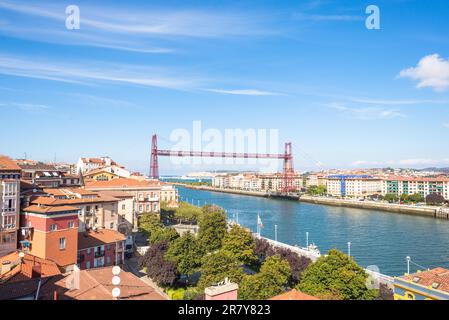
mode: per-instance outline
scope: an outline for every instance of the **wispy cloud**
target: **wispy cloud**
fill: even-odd
[[[359,21],[364,20],[364,16],[352,15],[328,14],[328,15],[317,14],[295,13],[294,12],[293,17],[293,18],[297,20],[312,21],[320,22],[327,21]]]
[[[269,25],[270,17],[259,17],[254,14],[228,11],[184,10],[165,10],[143,7],[138,10],[127,7],[124,15],[124,8],[109,2],[107,6],[98,7],[85,3],[79,4],[81,15],[81,30],[65,30],[65,23],[66,16],[63,5],[46,2],[32,2],[22,3],[0,0],[0,10],[4,10],[25,16],[33,17],[33,19],[23,19],[18,23],[0,24],[0,32],[12,36],[40,41],[70,45],[83,45],[146,53],[169,53],[177,50],[173,47],[167,48],[165,40],[169,40],[172,45],[174,40],[181,37],[200,38],[215,38],[266,35],[279,34]],[[154,45],[161,42],[163,45]]]
[[[445,128],[449,128],[449,123],[447,122],[445,123],[443,123],[443,125]]]
[[[379,105],[410,105],[433,104],[449,104],[449,100],[431,100],[409,99],[410,100],[402,99],[378,99],[362,98],[350,97],[346,97],[347,100],[350,101],[359,103]]]
[[[218,89],[205,89],[206,91],[223,94],[238,95],[259,96],[271,96],[284,95],[281,93],[273,92],[254,89],[236,89],[232,90]]]
[[[160,68],[153,68],[146,66],[136,65],[111,64],[89,61],[91,62],[60,62],[40,60],[36,58],[32,60],[28,58],[0,55],[0,74],[57,81],[70,83],[83,84],[94,84],[104,82],[108,82],[151,87],[155,87],[182,90],[190,90],[198,87],[201,81],[193,77],[182,77],[178,75],[172,70]]]
[[[10,102],[6,102],[4,103],[0,103],[0,107],[9,107],[22,110],[25,111],[37,111],[50,109],[51,107],[47,105],[39,104],[28,103]]]
[[[339,111],[343,112],[361,120],[372,120],[389,119],[401,117],[405,117],[405,115],[401,113],[398,109],[388,109],[380,107],[364,107],[360,108],[354,107],[349,107],[343,103],[335,102],[326,105],[326,106]]]
[[[437,54],[433,54],[424,57],[418,62],[417,66],[402,70],[399,74],[399,77],[412,79],[418,81],[417,88],[423,88],[428,87],[433,89],[436,91],[443,91],[449,88],[449,59],[445,59],[441,57]]]

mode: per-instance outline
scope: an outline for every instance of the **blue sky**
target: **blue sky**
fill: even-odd
[[[391,166],[407,167],[449,166],[448,142],[449,134],[449,19],[449,4],[445,0],[431,2],[407,0],[372,1],[156,1],[0,1],[0,137],[0,152],[14,157],[30,157],[43,160],[76,161],[81,156],[108,155],[132,169],[147,173],[151,134],[156,133],[165,138],[160,140],[161,147],[170,148],[167,138],[173,130],[180,128],[191,130],[193,121],[201,120],[203,128],[279,129],[279,141],[293,141],[296,170],[305,170],[340,167],[345,168]],[[65,8],[71,4],[79,5],[81,15],[81,29],[67,31]],[[381,30],[367,30],[365,9],[370,3],[380,7]],[[162,173],[231,168],[223,166],[186,166],[173,168],[167,159],[160,159]]]

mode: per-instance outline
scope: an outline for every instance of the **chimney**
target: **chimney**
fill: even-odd
[[[217,285],[216,286],[212,286],[205,288],[205,300],[237,300],[238,287],[239,286],[235,283],[230,282],[228,278],[225,278],[225,280]]]

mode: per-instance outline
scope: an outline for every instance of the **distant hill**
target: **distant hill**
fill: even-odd
[[[439,168],[434,167],[430,167],[428,168],[421,169],[418,171],[436,171],[440,172],[449,173],[449,167]]]

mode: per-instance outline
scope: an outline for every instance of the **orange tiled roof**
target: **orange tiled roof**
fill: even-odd
[[[399,277],[402,279],[404,279],[426,287],[431,286],[435,284],[439,285],[434,289],[446,292],[449,292],[449,270],[444,268],[439,267],[434,269],[426,271],[423,271],[416,273]]]
[[[20,281],[26,279],[31,279],[33,275],[33,268],[39,267],[38,268],[41,277],[47,277],[61,274],[61,273],[56,263],[50,260],[43,259],[27,253],[24,253],[24,256],[21,260],[17,251],[0,258],[0,264],[9,261],[12,265],[11,270],[8,272],[0,276],[0,281]]]
[[[398,181],[406,181],[425,182],[447,182],[449,181],[449,177],[444,176],[430,177],[424,177],[404,176],[388,176],[383,180]]]
[[[31,205],[21,210],[25,212],[46,213],[53,213],[69,211],[79,210],[79,208],[72,206],[65,205],[59,206],[36,205]]]
[[[90,189],[99,188],[122,188],[145,187],[155,187],[160,186],[160,182],[157,180],[139,180],[128,178],[115,178],[117,179],[112,179],[108,181],[85,181],[86,188],[92,188]]]
[[[308,295],[299,291],[295,289],[293,289],[289,291],[271,298],[268,300],[321,300],[313,296]]]
[[[69,289],[59,296],[61,300],[67,299],[86,300],[112,300],[112,290],[115,286],[111,283],[112,275],[112,266],[109,267],[89,269],[80,271],[80,280],[78,289]],[[121,291],[120,296],[120,300],[167,300],[167,298],[159,293],[151,286],[131,273],[123,270],[120,273],[120,287]],[[55,284],[60,287],[65,288],[67,281],[67,277],[56,282]],[[51,299],[51,294],[49,298]]]
[[[46,197],[41,196],[33,198],[30,202],[33,204],[50,205],[54,206],[67,205],[75,205],[95,203],[108,202],[113,202],[119,199],[109,196],[103,195],[104,196],[99,196],[95,198],[85,198],[65,199],[61,199]]]
[[[127,238],[125,236],[117,231],[108,229],[98,229],[95,231],[82,232],[78,233],[78,250],[109,244],[114,243],[119,241],[123,241]]]
[[[9,171],[19,171],[21,170],[20,166],[16,165],[18,164],[10,158],[6,156],[2,155],[0,155],[0,171],[4,171],[2,170]]]

